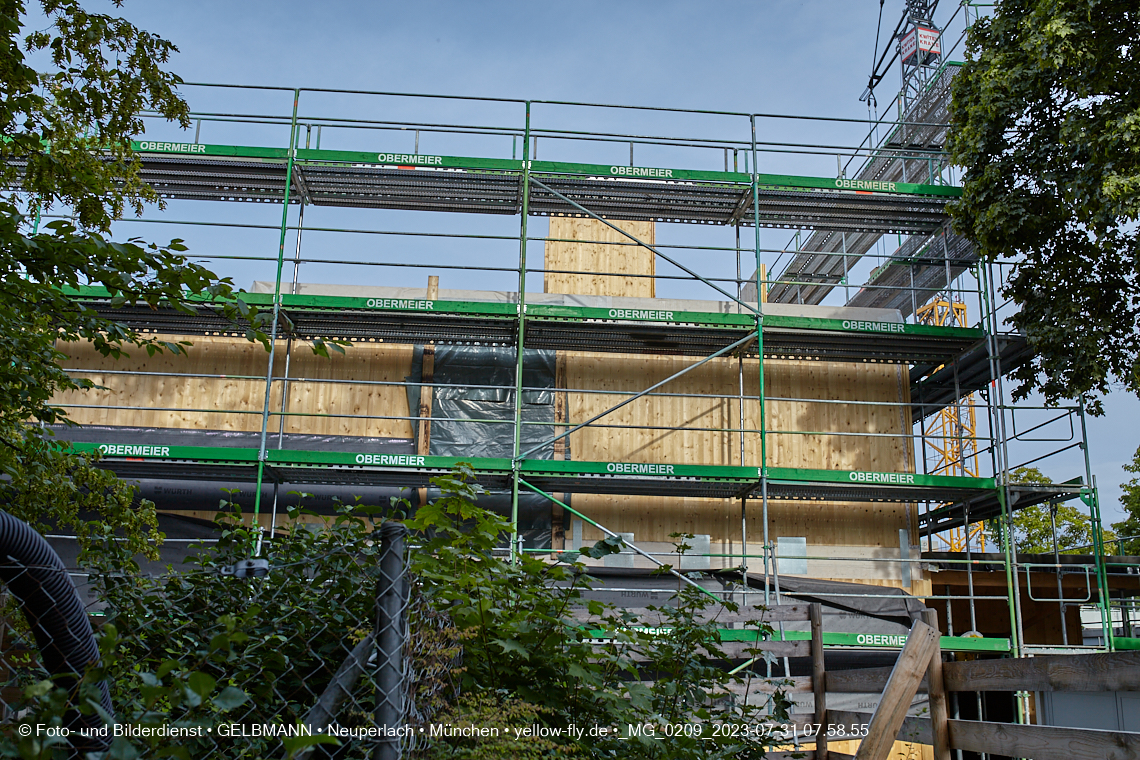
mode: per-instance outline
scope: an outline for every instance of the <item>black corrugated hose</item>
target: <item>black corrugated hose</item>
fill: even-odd
[[[99,651],[85,608],[62,560],[42,536],[23,521],[0,509],[0,577],[12,595],[18,599],[38,646],[43,666],[59,685],[73,691],[77,688],[78,678],[99,661]],[[64,719],[72,732],[103,727],[103,721],[97,714],[85,716],[74,710]],[[81,751],[100,751],[109,748],[109,738],[90,735],[86,738],[72,735],[72,746]],[[114,715],[106,681],[100,684],[101,704],[108,714]]]

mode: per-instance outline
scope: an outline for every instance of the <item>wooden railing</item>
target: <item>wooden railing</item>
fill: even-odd
[[[896,741],[933,745],[935,760],[951,760],[951,749],[1034,760],[1140,760],[1140,733],[953,719],[947,713],[948,692],[1075,692],[1140,691],[1140,652],[1126,652],[943,663],[933,609],[924,611],[923,619],[915,620],[894,667],[825,672],[823,651],[822,610],[819,604],[797,604],[747,611],[708,610],[700,620],[713,620],[726,625],[759,621],[765,623],[810,621],[811,640],[723,642],[721,646],[731,656],[746,657],[757,651],[769,652],[778,657],[812,657],[812,675],[781,679],[782,686],[765,683],[751,686],[751,693],[771,692],[778,688],[788,693],[814,693],[815,702],[813,714],[792,716],[800,728],[810,723],[823,728],[817,734],[798,734],[799,740],[815,747],[768,753],[766,757],[781,760],[794,757],[806,760],[886,760]],[[826,706],[826,693],[877,693],[882,695],[875,713],[829,710]],[[828,750],[828,726],[867,725],[855,756]],[[907,716],[915,695],[921,691],[929,695],[929,717]],[[660,612],[646,608],[630,609],[642,626],[665,623]]]

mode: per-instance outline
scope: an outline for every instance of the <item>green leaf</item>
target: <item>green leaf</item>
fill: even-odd
[[[505,653],[513,652],[521,655],[529,659],[530,654],[529,650],[516,641],[508,639],[493,639],[493,643],[497,644]]]
[[[212,699],[212,701],[215,707],[224,712],[232,709],[244,703],[248,700],[247,694],[243,691],[233,686],[228,686]]]
[[[187,681],[187,686],[196,694],[203,699],[212,692],[216,684],[216,680],[208,674],[199,671],[195,671],[188,676]]]
[[[337,738],[326,734],[314,734],[309,735],[287,736],[281,737],[281,741],[285,748],[287,758],[294,758],[300,750],[317,745],[327,744],[340,746],[340,742]]]

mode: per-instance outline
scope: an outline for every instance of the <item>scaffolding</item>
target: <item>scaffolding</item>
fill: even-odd
[[[431,479],[466,461],[482,487],[507,494],[514,532],[504,550],[556,556],[569,547],[526,547],[520,540],[520,499],[532,493],[608,535],[616,534],[566,498],[575,494],[717,499],[740,510],[739,550],[704,554],[740,576],[739,598],[780,603],[780,563],[789,560],[892,564],[906,577],[934,563],[969,575],[970,591],[925,594],[930,606],[965,601],[976,632],[975,602],[1006,606],[1010,637],[952,637],[945,649],[1026,654],[1019,583],[1041,568],[1020,565],[1008,530],[1013,509],[1083,499],[1100,525],[1090,468],[1073,481],[1051,485],[1010,483],[1010,444],[1025,439],[1003,397],[1002,378],[1026,353],[1023,337],[1003,332],[993,266],[954,253],[944,206],[960,194],[933,158],[921,184],[892,176],[854,179],[758,172],[758,166],[845,156],[871,168],[883,163],[884,150],[859,143],[759,140],[762,127],[774,123],[844,130],[867,128],[857,120],[329,90],[190,85],[196,94],[291,98],[290,112],[195,110],[193,134],[135,141],[145,179],[180,212],[184,201],[210,201],[209,208],[280,208],[280,224],[240,218],[178,219],[172,211],[147,217],[142,223],[247,235],[273,238],[274,256],[245,251],[205,256],[214,265],[272,267],[265,289],[241,297],[271,317],[269,351],[262,371],[226,379],[258,384],[258,405],[240,409],[116,405],[115,410],[256,417],[260,424],[236,445],[204,445],[140,431],[128,445],[76,440],[78,450],[102,451],[101,464],[127,479],[242,482],[254,487],[254,520],[269,514],[270,536],[280,517],[278,487],[428,489]],[[287,426],[337,412],[290,412],[289,398],[310,388],[380,385],[420,394],[446,387],[425,376],[397,381],[351,381],[293,375],[294,346],[316,340],[406,346],[463,346],[507,350],[515,358],[511,382],[473,386],[514,399],[509,418],[466,420],[512,431],[508,456],[447,456],[285,445]],[[686,294],[669,307],[617,306],[534,293],[527,280],[556,271],[536,264],[535,244],[576,241],[533,235],[527,222],[542,216],[590,219],[621,235],[620,245],[647,251],[667,269],[648,276],[673,288],[700,288],[705,301]],[[526,395],[550,390],[525,383],[524,360],[530,349],[684,358],[684,365],[638,390],[568,389],[608,398],[612,404],[587,418],[533,422],[524,417]],[[905,505],[912,533],[892,557],[784,555],[768,532],[770,501],[841,502]],[[787,360],[901,366],[910,380],[900,402],[774,396],[765,386],[765,364]],[[740,447],[715,464],[686,461],[584,461],[564,456],[566,445],[584,430],[608,428],[721,433]],[[439,272],[507,281],[495,299],[393,287],[391,296],[306,294],[302,272],[392,273]],[[143,333],[212,337],[242,335],[211,300],[190,295],[190,310],[118,305],[107,291],[85,286],[72,294],[84,304]],[[773,466],[771,443],[798,435],[850,445],[889,437],[911,454],[903,472]],[[826,407],[866,404],[908,414],[919,431],[775,429],[766,418],[779,402]],[[410,211],[442,216],[510,218],[518,234],[487,227],[421,230],[314,225],[304,214],[319,208],[380,211],[406,222]],[[723,402],[728,415],[718,424],[611,425],[612,413],[641,399],[688,397]],[[713,119],[730,136],[711,138],[566,127],[617,112],[683,120]],[[1002,555],[913,556],[910,545],[988,519],[1002,526]],[[895,255],[912,275],[906,282],[847,265],[884,235],[897,235],[922,251]],[[728,231],[728,241],[652,244],[624,230],[621,220]],[[842,279],[801,268],[767,280],[782,256],[814,257],[824,238],[841,251]],[[728,387],[701,393],[670,388],[679,377],[718,360],[740,365]],[[945,292],[977,302],[978,323],[923,321],[927,302]],[[863,274],[868,282],[827,317],[792,313],[773,302],[826,304],[827,296]],[[1069,426],[1071,445],[1086,448],[1083,409],[1058,409],[1029,432]],[[340,106],[363,99],[382,102],[383,119],[302,111],[308,100]],[[1088,598],[1107,622],[1108,587],[1099,543]],[[405,256],[375,255],[375,240],[431,244]],[[1004,579],[999,593],[975,592],[973,573],[998,568]],[[930,472],[913,460],[932,441],[946,450],[945,462]],[[315,234],[337,239],[338,257],[303,255]],[[928,427],[930,416],[964,413],[974,421],[976,408],[983,424]],[[842,316],[871,305],[898,309],[897,321]],[[466,154],[420,152],[421,138],[447,146],[483,146]],[[666,564],[670,552],[626,541],[647,563]],[[184,373],[71,369],[78,374],[186,377]],[[426,424],[423,415],[386,413],[343,416]],[[762,246],[762,230],[785,230],[793,245]],[[827,646],[861,646],[852,633],[828,632]],[[466,107],[487,120],[473,125],[443,116]],[[629,147],[629,163],[586,161]],[[458,258],[429,261],[430,245],[457,251]],[[363,149],[379,135],[389,153]],[[535,124],[535,109],[560,117]],[[920,126],[902,121],[874,125],[896,129]],[[597,277],[631,277],[626,272],[588,272]],[[746,425],[745,409],[755,409],[758,425]],[[751,280],[740,275],[745,261],[756,268]],[[509,115],[500,122],[484,116],[488,109]],[[538,160],[541,145],[560,160]],[[747,535],[758,514],[763,534]],[[756,372],[746,388],[746,361]],[[72,411],[99,406],[69,402]],[[635,163],[635,148],[651,159]]]

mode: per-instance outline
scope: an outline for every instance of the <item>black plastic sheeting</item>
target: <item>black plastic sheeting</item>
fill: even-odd
[[[921,613],[926,607],[922,601],[899,588],[875,586],[864,584],[806,578],[797,576],[780,576],[779,580],[781,596],[811,603],[817,602],[826,607],[847,611],[888,622],[910,627],[914,615]],[[747,575],[749,587],[764,589],[764,576],[751,573]],[[770,579],[769,589],[774,592],[775,588]],[[866,597],[856,596],[861,594],[870,595]]]
[[[438,456],[512,458],[514,454],[514,407],[517,352],[509,347],[461,346],[434,346],[433,397],[429,454]],[[524,350],[522,381],[527,390],[523,392],[521,415],[523,421],[520,453],[524,452],[555,435],[555,384],[556,351]],[[519,533],[528,549],[551,549],[552,505],[547,498],[521,490],[518,499]],[[479,499],[480,506],[508,517],[511,513],[511,494],[507,492],[490,492]],[[422,382],[423,346],[417,346],[414,354],[412,383]],[[409,387],[409,409],[419,409],[419,387]],[[551,459],[553,446],[527,455],[534,459]]]
[[[514,348],[474,346],[434,346],[432,421],[429,454],[438,456],[512,458],[514,454],[514,411],[516,352]],[[525,452],[554,435],[554,396],[556,351],[524,350],[523,386],[532,389],[523,392],[521,452]],[[422,382],[423,346],[416,346],[413,358],[412,384]],[[420,388],[408,387],[409,409],[419,409]],[[527,456],[533,459],[551,459],[553,446]]]
[[[836,632],[905,634],[912,622],[912,616],[927,608],[920,600],[897,588],[874,586],[864,584],[780,576],[780,601],[819,602],[823,608],[826,630]],[[583,591],[579,606],[585,606],[588,600],[607,602],[622,607],[667,606],[676,604],[675,590],[681,581],[671,575],[640,568],[590,567],[587,572],[594,580],[592,589]],[[739,604],[746,601],[749,606],[763,603],[764,576],[750,573],[747,598],[743,597],[740,572],[728,570],[686,574],[707,590],[718,595],[727,592],[728,599]],[[807,630],[807,622],[783,624],[787,630]],[[771,582],[768,589],[774,600],[775,586]],[[870,598],[850,596],[859,594],[874,595]]]

